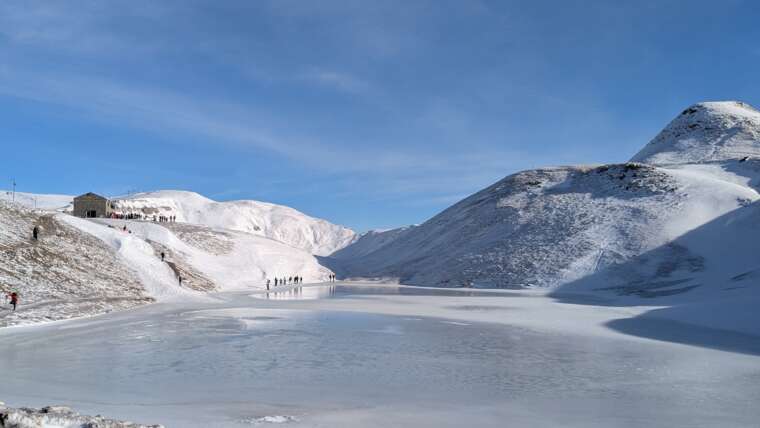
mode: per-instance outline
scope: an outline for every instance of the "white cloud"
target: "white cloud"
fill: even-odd
[[[325,86],[332,87],[344,92],[357,94],[361,93],[365,93],[369,91],[370,85],[365,81],[351,74],[328,70],[312,70],[303,74],[302,78],[307,81],[313,82]]]

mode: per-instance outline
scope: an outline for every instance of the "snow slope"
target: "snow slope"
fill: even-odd
[[[188,297],[195,293],[186,287],[181,287],[174,273],[167,263],[161,262],[154,249],[149,243],[137,236],[119,229],[107,227],[89,220],[63,214],[58,214],[57,219],[70,225],[101,240],[114,250],[117,257],[134,271],[150,296],[160,301]]]
[[[396,278],[406,284],[439,286],[518,287],[532,286],[551,287],[574,281],[614,265],[623,263],[669,242],[681,235],[725,214],[756,201],[760,197],[756,190],[760,175],[760,164],[754,158],[744,159],[748,153],[760,152],[755,126],[757,112],[749,106],[736,103],[703,103],[688,109],[633,159],[658,162],[654,165],[634,163],[611,165],[546,168],[514,174],[465,199],[378,249],[351,259],[332,258],[324,261],[344,277]],[[689,145],[681,144],[685,137],[675,130],[690,129]],[[692,117],[699,119],[701,134],[688,124]],[[351,245],[342,252],[351,253]]]
[[[760,303],[760,260],[757,256],[757,247],[760,240],[760,202],[756,202],[716,218],[662,246],[617,265],[612,265],[594,274],[559,288],[552,295],[561,299],[586,294],[604,297],[608,305],[631,306],[652,305],[652,298],[657,297],[657,304],[668,307],[645,313],[644,317],[652,319],[667,319],[760,336],[760,326],[757,308]]]
[[[18,312],[11,312],[5,303],[0,310],[0,326],[55,320],[102,313],[141,305],[152,301],[137,278],[136,272],[122,262],[114,249],[94,237],[71,226],[55,214],[44,214],[6,202],[0,202],[0,292],[17,291],[20,295],[20,303]],[[31,232],[34,225],[41,229],[38,242],[31,239]]]
[[[159,261],[159,255],[162,250],[169,260],[183,272],[183,278],[188,278],[188,282],[183,282],[184,286],[192,285],[193,279],[207,281],[210,285],[209,289],[222,290],[230,290],[250,288],[265,288],[267,279],[289,277],[295,275],[302,276],[305,282],[316,282],[326,280],[331,272],[320,265],[312,254],[271,239],[243,232],[221,229],[213,229],[205,226],[177,223],[156,223],[144,221],[132,221],[99,219],[94,221],[84,221],[93,227],[110,233],[123,234],[120,230],[125,224],[131,233],[129,238],[139,240],[145,248],[151,262],[165,265]],[[172,273],[172,283],[176,282]]]
[[[668,169],[635,164],[592,167],[563,167],[521,172],[511,176],[460,202],[372,253],[351,260],[336,260],[333,266],[345,276],[360,277],[395,277],[404,283],[421,285],[501,287],[554,286],[589,274],[604,266],[621,262],[665,243],[682,233],[760,196],[753,189],[721,179],[717,171],[696,171],[689,169]]]
[[[125,198],[118,198],[114,200],[115,207],[122,212],[139,212],[149,216],[157,215],[176,216],[178,221],[204,225],[213,228],[221,228],[245,232],[277,240],[289,245],[317,255],[327,255],[355,241],[355,232],[347,228],[308,216],[292,208],[268,203],[249,200],[217,202],[193,192],[165,190],[138,194]]]
[[[726,102],[708,102],[696,104],[686,109],[677,117],[632,159],[632,161],[653,164],[699,163],[710,161],[722,161],[732,159],[740,159],[745,156],[760,157],[760,111],[745,103],[733,101]]]

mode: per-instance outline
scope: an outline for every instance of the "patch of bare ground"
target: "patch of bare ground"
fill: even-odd
[[[165,262],[174,272],[177,277],[181,276],[182,280],[182,286],[193,290],[206,292],[216,290],[216,285],[207,277],[192,267],[190,263],[186,260],[182,254],[173,251],[168,247],[154,241],[148,240],[147,242],[153,247],[155,252],[160,255],[163,252],[165,256]]]
[[[179,239],[192,246],[214,255],[225,255],[231,253],[234,248],[234,243],[229,232],[218,230],[214,230],[205,226],[183,223],[162,223],[161,225],[172,231]]]

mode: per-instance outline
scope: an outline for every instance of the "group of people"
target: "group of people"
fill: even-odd
[[[130,220],[144,220],[163,223],[170,222],[176,222],[176,216],[152,215],[153,216],[148,215],[138,212],[130,212],[126,213],[112,212],[109,217],[113,219]]]
[[[290,276],[292,277],[274,278],[274,286],[280,286],[292,284],[303,284],[303,277],[297,276]],[[271,282],[267,279],[267,286],[268,288]]]
[[[112,219],[131,220],[140,220],[145,216],[141,213],[135,213],[131,212],[127,213],[122,213],[112,212],[110,216]]]
[[[273,281],[274,287],[280,286],[296,284],[303,284],[303,277],[297,276],[292,276],[285,278],[275,278]],[[332,274],[328,277],[330,282],[336,282],[336,274]],[[268,279],[267,278],[266,283],[267,290],[269,290],[272,283],[272,280]],[[163,252],[162,254],[162,261],[163,259]]]

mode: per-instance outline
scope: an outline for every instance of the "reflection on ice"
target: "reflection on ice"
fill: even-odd
[[[502,297],[506,296],[515,297],[516,295],[505,293],[497,294],[467,289],[452,289],[430,288],[385,285],[375,286],[332,285],[312,285],[285,288],[281,290],[274,289],[267,292],[252,294],[251,297],[272,300],[305,300],[360,296],[373,296],[394,295],[417,296],[440,296],[463,297]]]
[[[273,300],[309,300],[333,297],[336,292],[336,286],[330,286],[308,287],[299,286],[297,287],[281,291],[272,291],[260,294],[253,294],[252,297]]]

